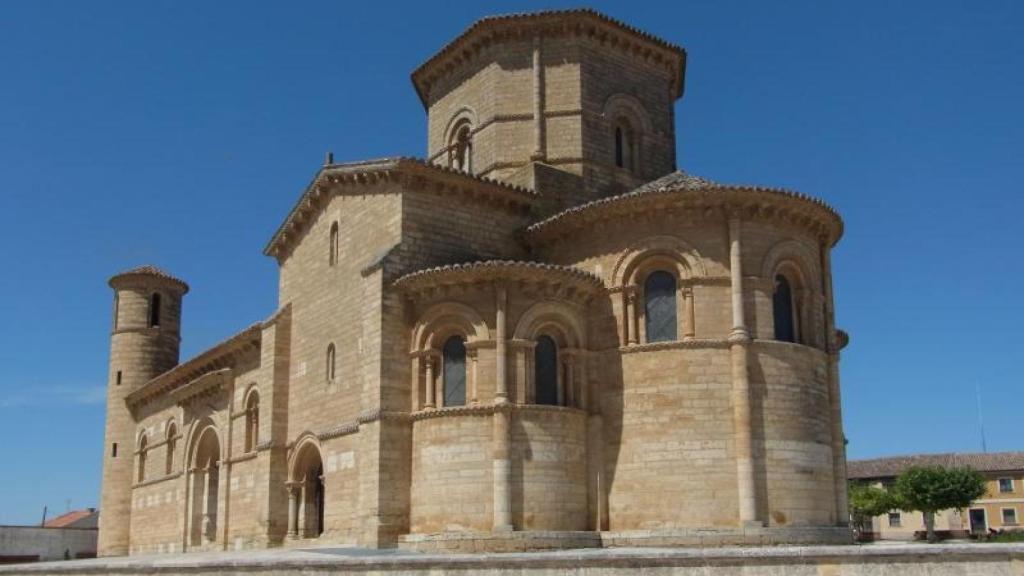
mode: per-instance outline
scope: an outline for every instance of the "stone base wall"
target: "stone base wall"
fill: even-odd
[[[657,574],[661,576],[726,576],[749,575],[786,576],[1021,576],[1024,565],[1024,544],[963,544],[927,545],[919,544],[884,546],[817,546],[721,548],[660,550],[642,549],[591,550],[497,554],[432,555],[428,554],[385,554],[369,555],[364,552],[338,549],[274,550],[231,553],[87,560],[0,567],[0,575],[29,574],[127,574],[175,576],[182,575],[262,574],[315,576],[331,574],[402,574],[510,576],[514,574],[528,576],[635,574]]]

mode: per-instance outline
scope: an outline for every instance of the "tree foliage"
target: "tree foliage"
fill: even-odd
[[[855,520],[866,519],[885,514],[892,510],[900,507],[895,501],[894,495],[884,489],[872,485],[860,484],[852,484],[849,488],[849,501],[851,513]]]
[[[948,469],[938,466],[927,467],[911,467],[897,478],[893,488],[896,506],[905,511],[919,511],[923,513],[929,542],[935,541],[934,524],[934,513],[941,510],[967,508],[976,499],[986,494],[985,478],[978,472],[969,468],[956,468]]]

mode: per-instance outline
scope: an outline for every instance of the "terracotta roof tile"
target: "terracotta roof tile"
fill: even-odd
[[[589,272],[577,268],[531,261],[495,260],[486,260],[446,265],[415,271],[398,278],[395,282],[396,286],[401,287],[423,279],[450,275],[469,274],[479,271],[544,271],[565,275],[571,278],[590,284],[595,288],[603,287],[603,281],[597,276]]]
[[[746,185],[726,184],[720,183],[681,171],[676,171],[667,175],[642,185],[628,192],[595,200],[569,208],[531,225],[526,230],[527,234],[534,234],[559,222],[602,207],[661,194],[671,194],[683,192],[705,193],[710,194],[716,193],[747,192],[762,193],[811,203],[821,209],[834,220],[841,234],[842,220],[834,209],[822,200],[797,192],[781,188]]]
[[[143,265],[119,273],[111,277],[108,283],[113,287],[111,283],[118,279],[136,276],[145,276],[154,277],[170,281],[177,284],[183,288],[186,293],[189,289],[188,283],[155,266],[151,265]]]
[[[95,509],[91,508],[71,511],[46,521],[43,526],[50,528],[56,528],[65,527],[87,518],[97,513]]]
[[[907,469],[914,466],[970,467],[981,472],[991,472],[1024,470],[1024,452],[1001,452],[997,453],[957,453],[921,454],[848,461],[848,479],[878,479],[895,477]]]

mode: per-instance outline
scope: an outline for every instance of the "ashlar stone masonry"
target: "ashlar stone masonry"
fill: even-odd
[[[411,74],[428,116],[428,157],[325,163],[264,249],[279,265],[279,303],[273,314],[187,361],[179,364],[180,316],[188,284],[148,265],[113,276],[114,303],[99,549],[102,555],[303,546],[318,543],[442,551],[499,551],[569,547],[849,541],[838,361],[846,336],[835,327],[829,253],[843,232],[840,217],[822,201],[781,189],[723,184],[677,171],[673,114],[683,89],[687,53],[681,48],[588,9],[495,16],[478,21]]]

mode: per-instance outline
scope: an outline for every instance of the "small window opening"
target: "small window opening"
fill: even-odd
[[[773,298],[774,331],[776,340],[796,343],[796,335],[793,298],[791,284],[785,276],[780,274],[775,277],[775,292]]]
[[[155,293],[151,295],[150,304],[150,312],[149,327],[157,327],[160,325],[161,317],[161,297],[159,293]]]
[[[112,458],[116,458],[117,457],[118,449],[118,445],[115,441],[115,443],[112,443],[111,454]]]
[[[122,370],[121,372],[120,370],[116,372],[116,386],[120,386],[122,382]]]
[[[472,161],[472,130],[470,124],[464,121],[454,131],[449,144],[449,166],[458,170],[466,172],[472,172],[471,159]]]
[[[335,346],[332,342],[327,348],[325,373],[328,383],[334,382],[336,373],[336,357]]]
[[[334,222],[331,227],[329,240],[330,244],[329,251],[329,265],[334,266],[337,264],[339,251],[339,227],[337,222]]]

